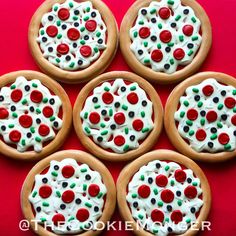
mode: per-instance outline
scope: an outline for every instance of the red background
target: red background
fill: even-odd
[[[44,0],[22,0],[20,1],[13,0],[9,1],[1,1],[0,14],[1,29],[0,46],[0,75],[13,71],[25,69],[35,70],[39,70],[29,52],[27,41],[27,32],[30,19],[34,12]],[[213,46],[206,61],[200,71],[220,71],[236,77],[236,62],[235,58],[236,50],[235,35],[236,37],[236,16],[235,11],[236,5],[236,1],[232,0],[217,1],[211,0],[198,0],[209,15],[212,24],[213,32]],[[235,222],[236,218],[236,160],[232,160],[226,163],[212,164],[198,163],[205,173],[209,181],[211,187],[213,198],[212,207],[209,219],[212,225],[212,230],[199,234],[203,235],[226,236],[235,235],[236,230],[236,226]],[[25,235],[34,235],[31,231],[22,232],[19,228],[19,221],[23,219],[20,206],[20,192],[22,184],[27,174],[35,163],[29,163],[19,162],[0,156],[0,234],[12,236]],[[119,26],[124,14],[135,0],[125,0],[121,1],[113,0],[104,0],[114,14]],[[124,61],[119,50],[117,54],[107,71],[120,70],[130,70]],[[61,149],[79,149],[84,150],[73,129],[69,138]],[[73,105],[82,85],[63,85],[69,96]],[[175,150],[168,140],[164,129],[154,149],[158,149],[162,148]],[[155,87],[160,96],[164,106],[167,98],[174,86],[157,86]],[[119,174],[125,163],[109,163],[105,163],[111,172],[115,180]],[[110,231],[101,234],[108,236],[121,234],[124,236],[132,235],[132,233],[127,231],[118,232]],[[121,220],[117,210],[113,218],[115,220]]]

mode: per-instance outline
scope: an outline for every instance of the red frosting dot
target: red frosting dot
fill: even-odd
[[[113,96],[110,92],[106,92],[102,95],[102,99],[105,104],[111,104],[113,101]]]
[[[133,93],[130,93],[127,97],[128,102],[132,104],[136,104],[137,103],[139,99],[136,93],[132,92]]]
[[[12,101],[16,102],[20,101],[23,95],[22,91],[19,89],[14,89],[16,90],[12,91],[11,96]]]
[[[69,18],[70,14],[69,10],[65,8],[61,8],[58,12],[58,17],[62,20],[67,20]]]
[[[0,109],[0,119],[6,119],[9,115],[9,114],[8,110],[2,107]]]
[[[86,221],[89,217],[89,211],[87,209],[83,208],[82,208],[78,210],[76,216],[77,220],[81,221],[79,222],[83,222]]]
[[[235,99],[231,97],[229,97],[225,99],[224,103],[226,107],[230,109],[234,108],[234,107],[236,103]]]
[[[165,7],[161,7],[163,8],[160,8],[159,12],[159,16],[163,19],[168,19],[169,18],[171,13],[169,8]]]
[[[41,92],[37,90],[33,90],[30,95],[31,102],[32,101],[35,103],[40,103],[42,101],[43,97],[42,93]]]
[[[44,124],[41,124],[38,129],[39,134],[42,136],[47,136],[50,132],[50,130],[48,126]]]
[[[122,125],[125,121],[125,115],[121,112],[119,112],[115,114],[114,117],[115,122],[119,125]]]
[[[203,92],[205,96],[209,96],[214,92],[214,88],[210,85],[207,85],[203,87],[202,92]]]
[[[69,39],[73,40],[73,41],[78,39],[80,37],[80,33],[77,29],[73,28],[72,28],[68,30],[67,35]]]
[[[166,30],[165,30],[161,32],[160,35],[160,39],[163,43],[167,43],[171,41],[172,37],[172,35],[170,31]]]
[[[138,119],[137,119],[135,120],[134,120],[132,125],[135,130],[137,131],[141,131],[144,125],[142,120]]]
[[[187,36],[191,36],[193,33],[193,29],[194,29],[192,25],[185,25],[183,28],[183,33]]]
[[[15,142],[15,143],[20,141],[21,137],[21,133],[19,131],[15,130],[11,131],[9,135],[9,139],[13,142]]]
[[[69,46],[67,44],[63,43],[62,43],[58,45],[57,48],[58,53],[63,54],[63,55],[68,53],[69,51]]]
[[[148,198],[149,194],[150,196],[150,191],[151,191],[149,186],[145,185],[141,185],[138,189],[138,193],[140,197],[144,198]]]
[[[80,51],[81,55],[85,57],[89,57],[91,55],[92,51],[91,47],[86,45],[85,45],[81,47],[80,46]]]
[[[119,135],[114,138],[114,142],[117,146],[121,146],[124,145],[125,141],[125,138],[123,136]]]
[[[166,202],[164,203],[169,203],[173,201],[174,197],[174,195],[172,191],[168,189],[166,189],[161,192],[161,197],[162,201]]]
[[[196,136],[197,140],[201,141],[205,140],[206,136],[206,132],[202,129],[198,129],[196,133]]]
[[[33,121],[31,117],[32,116],[26,115],[21,115],[19,119],[19,122],[22,127],[27,128],[28,128],[32,125]]]
[[[195,198],[197,194],[197,190],[196,187],[192,186],[189,186],[185,188],[184,193],[187,198],[191,199]]]
[[[157,209],[154,209],[151,213],[151,218],[153,222],[158,222],[162,223],[164,219],[164,216],[163,212]]]
[[[99,123],[100,119],[100,115],[96,112],[92,112],[91,114],[90,112],[89,118],[90,122],[94,124],[95,124]]]
[[[177,181],[181,183],[185,181],[186,179],[186,174],[183,170],[179,169],[177,170],[176,170],[174,175],[176,180]]]
[[[212,111],[208,111],[206,117],[206,119],[209,121],[207,122],[212,122],[216,121],[217,117],[217,113],[215,111],[211,110]]]
[[[184,58],[185,54],[184,50],[180,48],[179,48],[175,50],[173,56],[174,54],[174,58],[177,60],[182,60]]]
[[[91,197],[95,197],[99,194],[100,190],[99,186],[96,184],[91,184],[88,189],[88,192]]]
[[[150,29],[147,27],[143,27],[141,28],[140,28],[139,32],[139,36],[142,38],[146,38],[150,36]]]
[[[197,110],[193,109],[189,109],[187,112],[187,118],[190,120],[196,120],[198,116],[198,114]]]
[[[218,137],[219,142],[223,145],[227,144],[230,140],[230,136],[229,138],[228,134],[224,133],[221,133]]]
[[[67,165],[62,168],[62,173],[63,177],[68,178],[72,177],[73,176],[75,171],[73,167],[69,165]]]
[[[161,50],[157,49],[156,49],[152,51],[151,55],[151,59],[156,62],[160,62],[163,58],[163,54]]]
[[[50,26],[48,26],[46,30],[46,32],[50,37],[54,37],[58,34],[58,30],[56,26],[52,25]]]
[[[176,224],[177,224],[183,220],[183,216],[180,210],[174,210],[171,215],[171,217],[170,217],[172,221]]]
[[[86,29],[91,32],[95,31],[97,26],[97,24],[95,20],[88,20],[85,24]]]
[[[65,222],[65,217],[61,214],[57,213],[59,214],[54,215],[52,219],[53,223],[55,224],[53,225],[59,226],[64,224]]]
[[[231,119],[231,123],[236,126],[236,115],[234,115]]]
[[[161,187],[165,187],[167,185],[168,181],[167,177],[165,175],[159,174],[161,175],[156,176],[156,184]]]
[[[53,117],[53,110],[50,106],[46,106],[45,108],[44,106],[42,113],[43,111],[43,115],[47,118],[51,117],[52,115]]]
[[[42,186],[41,186],[39,190],[39,194],[42,198],[46,198],[50,197],[51,193],[52,195],[52,190],[50,186],[46,185]]]
[[[73,201],[75,196],[73,191],[72,190],[69,190],[65,191],[62,195],[62,201],[66,203],[69,203]]]

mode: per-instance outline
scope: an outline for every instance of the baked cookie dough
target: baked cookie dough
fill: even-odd
[[[114,17],[108,7],[102,1],[96,0],[92,0],[88,1],[84,0],[79,1],[71,0],[49,0],[42,4],[35,13],[31,21],[29,28],[29,45],[32,55],[39,67],[53,78],[66,83],[75,83],[84,82],[89,80],[101,73],[105,70],[112,60],[116,52],[118,40],[117,25]]]
[[[130,160],[149,150],[155,144],[162,129],[162,115],[163,111],[161,102],[154,88],[147,82],[140,77],[132,73],[116,71],[104,74],[100,76],[84,86],[78,96],[74,106],[73,116],[74,126],[79,139],[86,148],[95,155],[102,159],[113,161],[125,161]]]
[[[21,195],[21,204],[23,213],[25,217],[31,224],[31,228],[39,235],[46,235],[50,236],[57,235],[97,235],[102,232],[102,228],[111,217],[114,211],[116,203],[116,191],[112,176],[105,166],[99,161],[88,153],[80,151],[71,150],[58,152],[39,162],[29,173],[23,185]]]
[[[166,150],[157,150],[145,154],[126,166],[121,172],[117,182],[117,194],[118,204],[121,215],[125,221],[130,222],[133,230],[136,235],[144,236],[159,235],[163,236],[170,235],[194,235],[200,231],[202,222],[206,220],[210,210],[211,200],[210,188],[207,180],[201,169],[190,159],[182,155],[172,151]]]
[[[120,44],[122,53],[126,61],[133,71],[145,78],[153,82],[164,83],[174,83],[184,79],[198,70],[208,54],[211,46],[212,37],[210,21],[203,8],[196,1],[188,0],[159,0],[155,1],[149,0],[138,0],[133,4],[124,17],[120,29]]]
[[[171,93],[166,104],[165,117],[165,126],[168,136],[172,143],[179,151],[195,160],[207,161],[214,162],[227,160],[234,157],[236,152],[236,98],[236,82],[235,78],[225,74],[214,72],[204,72],[195,75],[178,85]]]
[[[18,71],[4,75],[0,77],[0,133],[1,137],[0,146],[0,152],[9,157],[21,160],[38,160],[50,154],[58,149],[63,143],[69,133],[72,120],[72,110],[69,98],[63,88],[56,82],[47,76],[41,73],[32,71]]]

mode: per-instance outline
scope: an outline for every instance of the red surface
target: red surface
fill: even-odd
[[[0,18],[1,26],[0,48],[1,52],[1,60],[0,73],[1,75],[12,71],[24,69],[39,70],[32,58],[29,51],[27,41],[27,32],[30,19],[34,12],[44,0],[38,0],[30,1],[26,0],[18,1],[13,0],[11,1],[2,1]],[[236,159],[226,163],[212,164],[198,163],[204,171],[208,179],[211,186],[213,198],[212,207],[209,219],[212,225],[211,230],[200,234],[206,236],[210,235],[219,236],[226,236],[235,235],[236,229],[235,221],[236,217]],[[232,0],[217,1],[209,0],[199,0],[209,15],[213,28],[213,46],[206,61],[200,71],[220,71],[231,75],[236,76],[236,66],[235,61],[236,45],[235,41],[236,29],[235,25],[236,21],[235,6],[236,8],[236,1]],[[0,187],[1,185],[0,198],[1,205],[0,212],[0,235],[18,236],[23,235],[29,236],[34,234],[30,231],[21,231],[18,226],[19,221],[23,219],[20,206],[20,189],[27,174],[35,163],[25,163],[11,160],[2,156],[0,158]],[[125,13],[134,0],[119,1],[115,0],[104,0],[113,12],[119,25]],[[69,138],[61,149],[76,149],[85,150],[81,145],[73,130]],[[118,70],[129,70],[121,55],[119,50],[116,57],[107,71]],[[79,92],[82,85],[62,85],[68,93],[73,104]],[[167,98],[174,86],[166,85],[168,86],[155,86],[161,98],[164,106]],[[154,149],[164,148],[169,149],[174,149],[167,138],[164,130]],[[109,163],[105,163],[112,173],[115,180],[125,163]],[[133,235],[130,231],[112,231],[101,233],[106,236],[114,236],[122,234],[122,236]],[[117,221],[121,219],[117,211],[112,219]]]

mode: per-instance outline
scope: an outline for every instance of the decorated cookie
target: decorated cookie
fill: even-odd
[[[211,197],[210,190],[207,179],[199,167],[191,160],[184,156],[172,151],[163,150],[159,150],[145,154],[126,167],[121,173],[118,179],[117,186],[117,195],[120,212],[125,221],[132,222],[132,227],[136,235],[159,235],[163,236],[176,234],[181,235],[193,235],[197,233],[201,227],[201,223],[206,220],[210,209]]]
[[[31,21],[29,33],[29,43],[32,54],[38,65],[47,73],[58,80],[69,83],[74,83],[88,80],[100,73],[108,66],[115,53],[117,45],[117,29],[115,20],[111,12],[103,2],[96,0],[86,1],[64,0],[51,0],[42,4],[36,12]]]
[[[236,147],[235,143],[236,137],[236,84],[235,79],[227,75],[219,73],[209,72],[198,74],[190,78],[175,88],[170,96],[166,105],[165,123],[168,136],[177,149],[192,158],[207,161],[222,161],[235,156],[235,151]]]
[[[57,83],[48,77],[40,73],[31,71],[20,71],[4,75],[0,79],[0,134],[2,138],[0,142],[0,152],[7,156],[19,159],[28,160],[36,160],[45,156],[58,149],[60,145],[62,145],[69,131],[70,125],[71,125],[72,111],[69,99],[62,87]]]
[[[75,104],[74,113],[74,126],[78,136],[83,145],[90,151],[100,158],[115,161],[129,160],[136,157],[151,148],[156,141],[160,133],[162,125],[162,106],[159,98],[154,89],[150,84],[134,74],[127,72],[112,72],[102,75],[85,86],[80,93]]]
[[[200,67],[207,55],[211,45],[211,28],[209,20],[205,12],[196,1],[186,0],[161,0],[157,1],[145,0],[139,0],[133,4],[126,14],[121,25],[121,32],[120,37],[121,49],[126,60],[129,65],[135,72],[148,79],[155,82],[166,83],[171,83],[176,82],[185,78],[196,71]]]
[[[54,154],[40,162],[30,171],[23,185],[21,198],[22,208],[24,215],[30,222],[34,221],[36,224],[32,223],[31,227],[38,235],[67,235],[71,234],[82,235],[96,235],[102,231],[102,224],[106,224],[112,215],[115,208],[115,200],[116,196],[115,187],[112,177],[104,165],[89,154],[79,151],[61,151]]]

